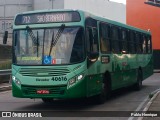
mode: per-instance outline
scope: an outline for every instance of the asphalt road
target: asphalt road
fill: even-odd
[[[143,82],[143,88],[139,91],[135,91],[131,89],[125,89],[119,90],[114,92],[111,97],[106,103],[101,105],[97,105],[93,102],[90,100],[63,100],[55,101],[54,103],[50,104],[44,104],[40,99],[36,99],[16,98],[12,97],[12,95],[11,91],[7,91],[3,92],[0,93],[0,111],[16,111],[20,112],[27,111],[36,112],[38,111],[48,113],[55,111],[65,111],[63,116],[63,112],[55,118],[58,119],[65,119],[61,117],[64,117],[68,120],[78,120],[82,119],[91,120],[100,120],[104,119],[104,120],[108,119],[121,120],[133,120],[138,118],[126,117],[119,117],[124,113],[126,113],[123,111],[130,111],[130,112],[143,110],[149,99],[148,98],[149,94],[156,90],[160,88],[160,73],[156,73],[144,81]],[[112,116],[105,118],[104,116],[108,113],[103,111],[114,111]],[[68,114],[66,116],[66,111],[69,113],[69,117],[66,117]],[[76,111],[82,111],[80,112],[74,112]],[[71,117],[72,115],[76,117]],[[116,117],[111,117],[114,116]]]

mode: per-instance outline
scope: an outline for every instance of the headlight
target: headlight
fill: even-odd
[[[78,81],[82,79],[84,75],[82,74],[81,73],[78,77],[77,75],[77,79]]]
[[[76,83],[76,77],[75,77],[71,79],[70,78],[68,85],[71,86]]]
[[[19,81],[15,76],[12,76],[12,80],[18,85],[21,85],[20,79]]]
[[[84,75],[82,74],[79,75],[75,77],[74,77],[68,81],[68,84],[67,89],[73,86],[78,82],[83,79]]]
[[[12,80],[15,81],[16,79],[16,77],[14,76],[12,76]]]

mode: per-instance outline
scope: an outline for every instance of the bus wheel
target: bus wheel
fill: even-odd
[[[95,99],[97,104],[104,104],[106,100],[106,96],[107,92],[106,94],[106,88],[104,82],[102,85],[102,89],[100,94],[95,97],[97,99]]]
[[[111,96],[111,81],[109,81],[105,83],[106,87],[105,85],[106,89],[105,87],[106,93],[106,99],[108,100]]]
[[[142,71],[140,70],[138,70],[137,82],[136,83],[134,86],[135,91],[136,90],[140,90],[142,87],[142,82],[143,78]]]
[[[53,98],[42,98],[42,101],[45,103],[52,103],[53,102]]]
[[[103,80],[102,89],[101,93],[97,96],[97,103],[101,104],[105,103],[106,99],[109,99],[111,95],[111,83],[110,79],[111,79],[109,74],[106,73],[104,76]],[[106,80],[107,79],[109,80]]]

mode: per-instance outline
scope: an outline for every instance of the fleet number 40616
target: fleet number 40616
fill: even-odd
[[[52,80],[55,81],[67,81],[67,77],[52,77]]]

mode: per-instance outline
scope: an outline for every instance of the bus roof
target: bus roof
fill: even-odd
[[[130,30],[134,30],[138,32],[140,32],[151,35],[150,31],[139,29],[141,28],[137,28],[126,24],[115,21],[107,18],[105,18],[91,14],[91,13],[86,12],[80,10],[81,12],[85,12],[84,13],[86,16],[86,17],[90,17],[94,19],[105,23],[105,22],[108,23],[115,25],[119,27],[122,27]]]
[[[131,30],[136,30],[134,31],[141,32],[147,34],[151,35],[149,34],[151,34],[149,31],[140,29],[126,24],[115,21],[107,18],[105,18],[91,14],[91,13],[80,10],[66,9],[48,9],[44,10],[39,10],[31,11],[23,12],[15,15],[17,16],[23,14],[31,14],[38,13],[53,12],[60,12],[65,11],[65,12],[69,11],[67,12],[72,11],[77,11],[82,15],[84,15],[84,17],[90,17],[99,21],[108,23],[121,27]]]

